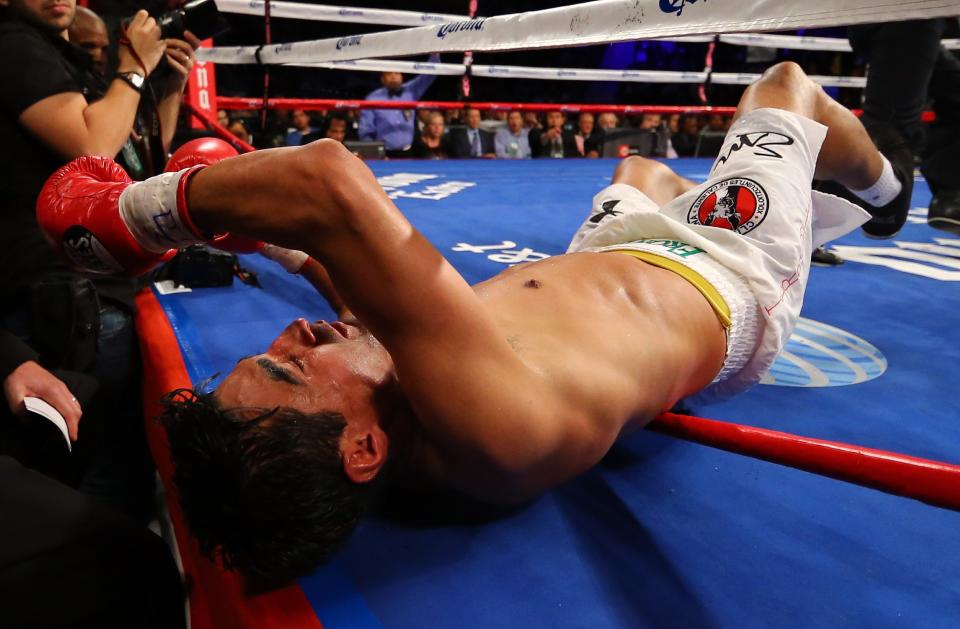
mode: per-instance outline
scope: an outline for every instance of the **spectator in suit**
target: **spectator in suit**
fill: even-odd
[[[569,131],[564,128],[566,117],[560,110],[547,112],[546,121],[546,127],[542,129],[532,129],[529,134],[529,141],[534,157],[547,158],[580,157],[573,131]]]
[[[359,124],[359,139],[383,141],[387,157],[409,157],[414,138],[415,124],[414,116],[412,110],[378,110],[368,109],[361,112]],[[370,92],[365,100],[387,101],[391,100],[404,101],[419,101],[436,78],[431,75],[419,75],[404,84],[402,74],[398,72],[385,72],[380,75],[382,87]],[[430,63],[439,62],[439,55],[431,55]]]
[[[530,131],[523,126],[523,115],[518,111],[510,111],[507,117],[507,126],[497,131],[494,140],[496,157],[502,159],[530,159],[532,154],[528,136]]]
[[[468,108],[465,113],[465,128],[450,131],[450,140],[451,158],[495,158],[494,133],[480,129],[481,115],[480,111],[474,108]]]
[[[436,111],[431,113],[422,131],[413,142],[412,156],[417,158],[434,159],[444,159],[450,157],[450,147],[449,138],[445,133],[444,115]]]
[[[170,549],[161,538],[94,499],[63,484],[69,480],[60,473],[84,445],[82,440],[69,456],[62,436],[52,423],[26,410],[25,397],[41,398],[64,417],[71,439],[78,438],[82,413],[98,384],[86,374],[57,370],[55,374],[41,367],[39,354],[13,334],[0,327],[0,375],[4,397],[0,406],[0,540],[0,617],[8,627],[107,627],[180,628],[185,626],[182,585]],[[52,595],[58,604],[50,604]]]
[[[614,113],[608,112],[601,113],[597,119],[597,125],[600,129],[605,131],[611,129],[617,128],[619,125],[618,117]]]
[[[597,128],[595,124],[595,118],[593,114],[589,112],[583,112],[579,114],[575,138],[579,152],[583,157],[595,158],[599,157],[602,148],[603,138],[603,131]]]

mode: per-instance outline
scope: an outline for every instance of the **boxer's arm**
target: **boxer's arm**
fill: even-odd
[[[517,357],[494,320],[467,282],[394,206],[367,167],[338,143],[321,141],[302,147],[261,151],[221,162],[196,174],[187,190],[187,204],[194,223],[209,232],[231,231],[309,253],[324,265],[344,302],[387,348],[396,364],[402,386],[428,434],[456,464],[477,470],[477,477],[493,478],[520,472],[554,452],[564,426],[563,412],[546,382]]]

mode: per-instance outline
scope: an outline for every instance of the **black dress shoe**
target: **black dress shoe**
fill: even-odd
[[[813,265],[825,267],[834,267],[843,264],[844,260],[837,254],[826,249],[826,248],[822,246],[817,248],[812,252],[811,261]]]
[[[933,198],[929,207],[927,222],[932,227],[960,235],[960,188],[951,190],[940,190]]]
[[[855,195],[842,185],[833,181],[818,182],[816,189],[845,199],[865,209],[872,217],[861,228],[867,237],[878,239],[888,239],[896,235],[906,222],[910,207],[914,182],[914,161],[912,152],[900,133],[891,127],[878,126],[868,130],[877,148],[890,162],[895,175],[901,184],[901,192],[892,200],[884,206],[874,206]]]

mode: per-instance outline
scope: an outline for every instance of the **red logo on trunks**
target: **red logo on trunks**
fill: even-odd
[[[688,214],[688,224],[703,225],[726,229],[745,234],[756,228],[765,218],[769,205],[766,192],[757,182],[746,178],[732,178],[714,184],[705,189],[692,205]]]

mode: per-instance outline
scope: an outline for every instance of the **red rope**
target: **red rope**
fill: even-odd
[[[271,98],[268,102],[269,109],[288,110],[298,109],[311,110],[415,109],[450,110],[461,110],[468,107],[481,110],[500,111],[514,110],[544,112],[560,110],[566,113],[578,113],[583,112],[604,113],[609,112],[621,115],[633,115],[646,113],[707,115],[711,114],[732,115],[736,111],[736,107],[692,105],[630,105],[608,104],[572,104],[489,102],[414,101],[380,101],[284,98]],[[255,110],[260,108],[261,102],[258,98],[218,96],[217,101],[220,108],[231,110]],[[926,111],[921,118],[925,122],[936,120],[933,111]],[[860,115],[863,110],[852,110],[853,114]]]
[[[212,119],[208,117],[206,113],[187,101],[183,101],[182,105],[190,114],[194,116],[212,132],[222,139],[230,143],[241,152],[247,152],[256,151],[255,147],[243,141]]]
[[[897,495],[916,499],[935,506],[960,511],[960,466],[881,450],[794,435],[787,433],[690,416],[664,413],[647,426],[651,430],[697,443],[822,475]]]

